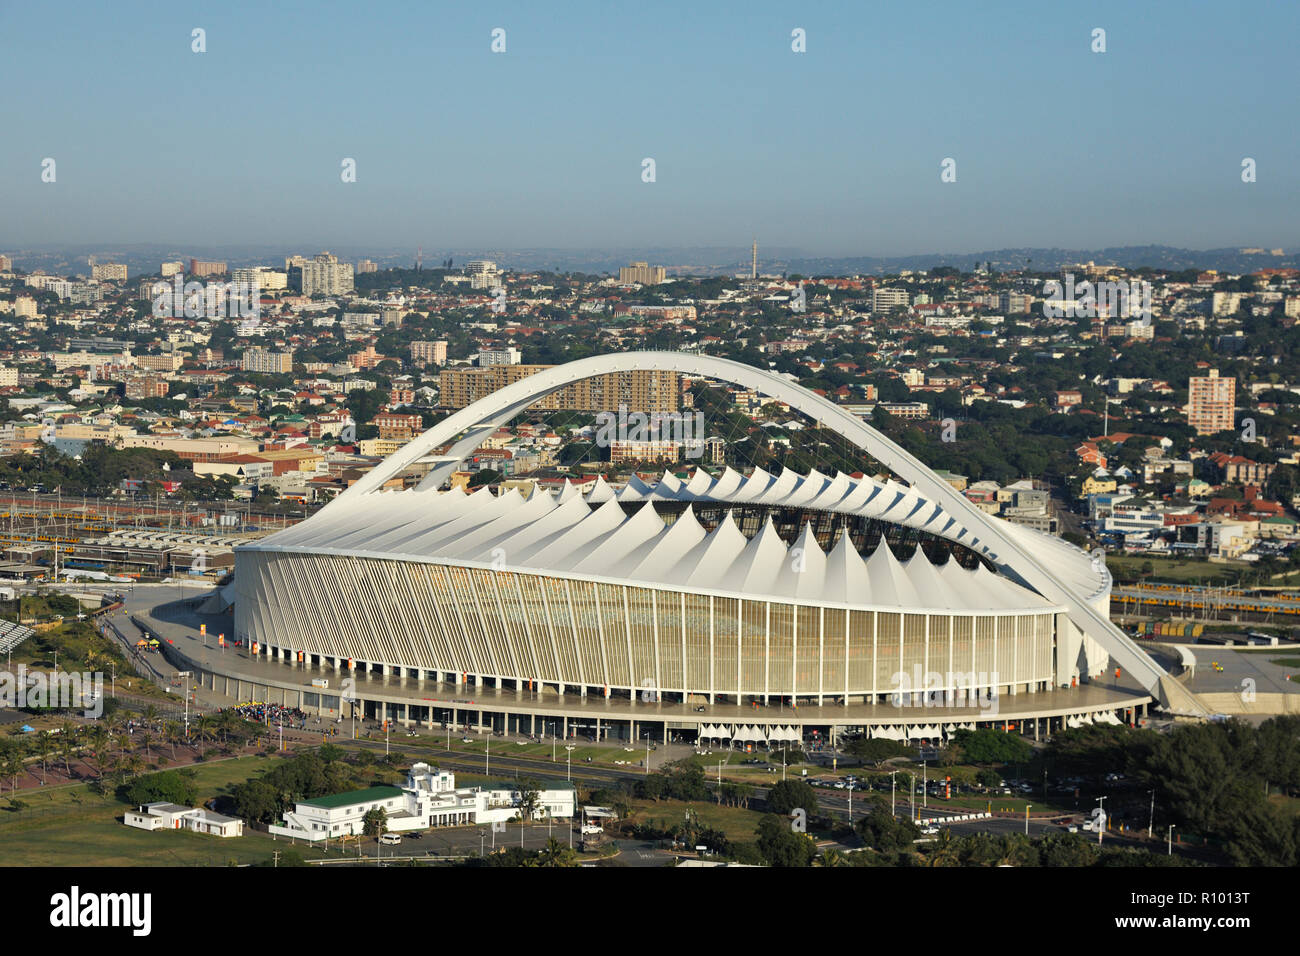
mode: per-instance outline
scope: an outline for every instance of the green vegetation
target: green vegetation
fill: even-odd
[[[128,784],[124,784],[118,791],[119,798],[132,805],[142,805],[154,802],[168,802],[180,805],[193,805],[197,799],[196,770],[187,769],[176,771],[164,771],[140,777]]]
[[[952,738],[970,762],[978,764],[1008,764],[1027,763],[1033,754],[1032,748],[1023,738],[1011,733],[994,729],[958,730]]]
[[[40,484],[52,491],[57,488],[66,496],[110,496],[118,493],[122,479],[142,480],[141,492],[151,495],[161,490],[161,482],[169,479],[164,464],[178,472],[190,470],[188,464],[174,453],[145,449],[123,449],[90,442],[77,457],[65,455],[49,445],[43,446],[36,454],[22,453],[0,459],[0,480],[16,488],[25,488]],[[187,477],[178,496],[186,500],[208,500],[229,499],[233,497],[234,480],[228,477]]]

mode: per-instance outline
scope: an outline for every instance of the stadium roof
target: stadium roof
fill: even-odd
[[[601,479],[585,497],[568,482],[557,496],[538,490],[525,497],[517,488],[496,496],[487,486],[474,492],[410,489],[372,494],[321,513],[253,546],[257,550],[304,550],[552,573],[591,579],[820,604],[968,611],[1048,610],[1058,606],[1026,587],[981,565],[969,571],[953,560],[934,566],[919,548],[907,561],[899,561],[886,545],[863,558],[844,533],[824,552],[807,523],[788,547],[769,518],[751,539],[742,534],[729,514],[710,532],[701,525],[694,510],[696,504],[766,505],[824,510],[875,518],[926,531],[970,545],[973,536],[941,508],[900,483],[784,471],[775,477],[760,469],[746,477],[728,468],[716,479],[700,469],[686,483],[667,473],[654,487],[635,479],[617,493]],[[1035,550],[1076,576],[1087,577],[1085,554],[1044,535],[1009,525],[1032,541]],[[652,505],[655,500],[685,501],[687,506],[675,522],[666,523]],[[647,504],[628,513],[623,504]]]

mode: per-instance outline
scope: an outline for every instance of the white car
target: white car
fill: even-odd
[[[922,829],[921,833],[928,835],[938,834],[940,832],[938,827],[933,826],[929,826]]]

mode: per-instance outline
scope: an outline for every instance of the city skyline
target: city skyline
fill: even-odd
[[[394,6],[381,34],[336,29],[352,8],[327,5],[309,19],[299,9],[155,10],[147,18],[71,3],[63,9],[84,29],[57,34],[33,11],[13,7],[1,13],[7,34],[26,38],[5,60],[7,78],[40,77],[42,110],[4,107],[16,135],[0,153],[0,195],[6,248],[64,242],[139,243],[164,235],[197,247],[259,242],[333,249],[340,244],[435,248],[450,238],[467,248],[743,246],[755,235],[813,256],[893,255],[1040,245],[1296,246],[1295,129],[1280,121],[1294,101],[1284,44],[1300,21],[1295,8],[1255,3],[1204,29],[1213,8],[1159,3],[1135,12],[1117,4],[1040,8],[1012,3],[998,20],[952,5],[867,12],[844,6],[804,12],[773,4],[694,10],[669,4],[652,15],[579,4],[554,17],[509,4],[484,12]],[[1257,163],[1255,182],[1242,181],[1244,159]],[[55,182],[41,181],[46,158],[55,160]],[[655,159],[655,181],[642,181],[646,158]],[[942,181],[945,159],[954,159],[955,182]],[[1096,29],[1105,30],[1106,52],[1094,52]],[[355,182],[343,182],[348,159],[355,161]],[[491,51],[499,27],[504,52]]]

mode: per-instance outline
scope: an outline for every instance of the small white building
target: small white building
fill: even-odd
[[[166,829],[187,829],[224,838],[243,836],[244,823],[241,819],[230,817],[202,808],[190,808],[166,802],[156,802],[140,806],[137,810],[127,811],[124,816],[125,825],[150,831]]]
[[[512,782],[479,787],[456,788],[454,773],[436,769],[423,762],[412,765],[403,787],[379,786],[298,802],[293,810],[283,814],[283,824],[267,827],[272,835],[315,841],[363,833],[366,813],[380,807],[386,812],[386,831],[397,833],[439,827],[502,822],[519,817],[521,793],[517,784]],[[535,819],[570,818],[574,815],[576,791],[571,783],[559,781],[539,785]]]

